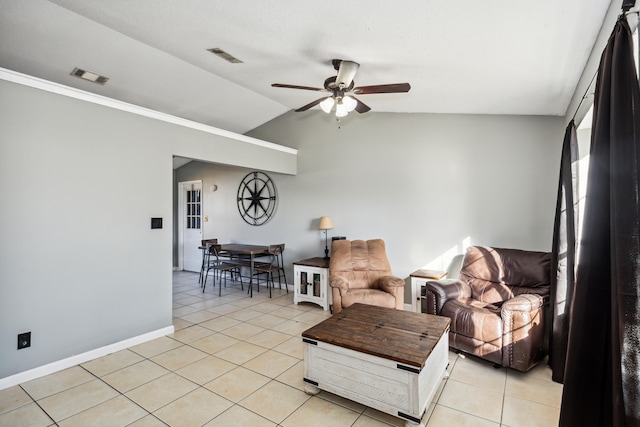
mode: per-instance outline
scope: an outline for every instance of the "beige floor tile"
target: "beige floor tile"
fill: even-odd
[[[505,394],[547,405],[559,408],[561,404],[563,386],[561,384],[541,379],[528,373],[523,373],[516,371],[510,370],[507,376]]]
[[[174,301],[184,305],[189,305],[203,301],[202,297],[191,295],[189,295],[184,297],[178,298],[176,299],[174,296]]]
[[[260,327],[269,329],[282,323],[287,320],[281,317],[275,316],[268,314],[263,314],[259,316],[249,320],[246,322]]]
[[[43,398],[79,385],[94,380],[95,376],[79,366],[75,366],[22,384],[21,386],[35,401]]]
[[[269,350],[243,364],[245,368],[249,369],[271,378],[275,378],[300,361],[299,359],[271,350]]]
[[[264,418],[238,405],[234,405],[205,425],[204,427],[221,427],[240,426],[263,427],[276,427],[275,423]]]
[[[535,377],[542,380],[552,381],[552,372],[551,368],[548,364],[548,358],[545,358],[541,361],[534,367],[529,371],[527,375]]]
[[[506,368],[493,368],[492,363],[475,359],[466,358],[458,361],[450,372],[450,379],[483,388],[500,393],[504,393],[506,378]]]
[[[182,319],[183,318],[173,318],[172,322],[174,327],[174,330],[177,331],[193,326],[193,323],[187,321]]]
[[[266,348],[258,346],[242,341],[241,341],[214,354],[219,357],[236,364],[243,364],[268,350]]]
[[[218,317],[205,322],[200,323],[200,326],[202,326],[213,331],[219,332],[234,326],[241,324],[242,322],[239,321],[226,316],[222,315]]]
[[[263,315],[263,313],[259,311],[256,311],[250,308],[246,308],[227,314],[227,318],[228,317],[238,320],[244,323],[252,319]]]
[[[186,305],[172,310],[172,313],[173,317],[181,317],[195,312],[200,311],[200,309]]]
[[[296,427],[300,426],[311,427],[323,427],[327,426],[338,427],[348,427],[352,425],[361,414],[350,410],[344,407],[320,398],[312,397],[296,410],[280,424],[284,427]]]
[[[389,427],[389,424],[379,421],[364,415],[360,415],[356,421],[352,426],[353,427]]]
[[[214,313],[222,315],[227,315],[236,311],[242,310],[242,307],[234,305],[235,304],[227,304],[219,306],[215,306],[207,310]]]
[[[172,371],[174,371],[194,362],[207,356],[207,353],[201,351],[195,348],[186,345],[161,354],[150,359],[154,362]]]
[[[309,309],[308,307],[304,307],[301,305],[297,306],[284,306],[277,310],[269,313],[272,315],[284,318],[289,320],[299,316],[307,312]]]
[[[288,336],[291,337],[286,341],[272,349],[279,352],[299,359],[303,359],[304,355],[304,346],[301,337],[292,337]]]
[[[211,381],[216,378],[237,367],[235,364],[214,356],[207,356],[174,372],[198,384],[202,385]]]
[[[168,336],[174,339],[183,343],[187,344],[210,335],[213,333],[211,330],[198,325],[193,325],[193,326],[179,330]]]
[[[325,391],[321,391],[316,397],[329,401],[333,403],[344,407],[359,414],[363,412],[367,407],[364,405],[359,403],[331,393]]]
[[[559,421],[560,409],[555,407],[545,405],[511,396],[505,394],[504,408],[502,420],[502,425],[510,427],[536,427],[557,426]]]
[[[213,419],[233,405],[233,403],[203,388],[198,388],[192,392],[172,402],[166,406],[155,412],[156,416],[168,424],[173,427],[183,427],[201,426],[209,421]]]
[[[0,391],[0,414],[2,414],[10,411],[33,402],[33,399],[19,386],[14,386]]]
[[[236,368],[210,382],[205,385],[206,388],[220,395],[233,402],[238,402],[256,391],[270,381],[269,378],[249,370],[241,367]]]
[[[82,367],[99,377],[103,376],[139,362],[143,360],[143,357],[127,349],[125,349],[88,362],[81,365]]]
[[[270,329],[280,332],[294,336],[300,336],[301,333],[313,326],[307,323],[294,321],[293,320],[289,320],[273,327]]]
[[[153,415],[150,414],[127,426],[128,427],[166,427],[166,424]]]
[[[437,404],[425,427],[450,427],[454,426],[459,427],[499,427],[500,424],[459,411]]]
[[[247,296],[243,298],[239,298],[233,301],[233,305],[242,308],[247,308],[251,307],[260,303],[260,295],[254,285],[253,292],[255,296],[254,298]],[[266,297],[268,297],[268,293],[267,291]],[[246,285],[244,289],[247,289]]]
[[[406,425],[404,420],[386,413],[377,410],[367,406],[363,412],[363,416],[364,415],[382,422],[384,422],[390,425],[399,427],[403,427]]]
[[[220,305],[223,303],[217,298],[213,299],[206,299],[200,302],[191,304],[189,305],[195,308],[200,308],[198,309],[203,310],[215,307]]]
[[[241,341],[223,334],[215,333],[206,337],[191,343],[189,345],[196,348],[209,354],[214,354]]]
[[[139,344],[129,349],[140,355],[149,358],[170,350],[181,346],[183,344],[171,338],[165,336],[140,344]]]
[[[0,417],[0,427],[46,427],[53,424],[53,420],[35,403],[30,403],[4,413]]]
[[[276,380],[283,383],[300,390],[304,391],[306,384],[303,379],[304,375],[304,365],[303,361],[299,361],[299,362],[277,377],[276,376]]]
[[[77,414],[58,423],[60,427],[76,427],[97,426],[101,425],[106,426],[126,426],[148,414],[146,411],[122,395],[119,396]]]
[[[117,396],[118,392],[100,380],[94,378],[94,380],[77,386],[40,400],[37,402],[54,421],[58,422]]]
[[[263,302],[252,307],[252,310],[259,311],[263,313],[268,313],[272,312],[281,308],[281,305],[276,304],[271,302]]]
[[[220,316],[219,314],[211,312],[205,309],[199,311],[182,316],[180,318],[187,321],[194,323],[198,323],[210,320]]]
[[[266,330],[246,339],[246,341],[266,348],[273,348],[278,345],[290,339],[291,337],[290,335],[275,331],[271,330]]]
[[[495,392],[449,379],[447,382],[438,402],[438,404],[495,422],[500,422],[502,407],[503,394]]]
[[[198,387],[196,384],[174,373],[170,373],[164,376],[143,385],[126,393],[126,396],[141,406],[149,412],[153,412],[162,407],[192,391]]]
[[[233,326],[222,331],[220,333],[227,335],[240,340],[245,340],[250,337],[259,333],[260,333],[266,330],[258,326],[246,323],[240,323],[239,325]]]
[[[107,375],[101,379],[110,385],[120,392],[124,393],[167,374],[170,371],[148,360],[143,360],[143,361]]]
[[[280,423],[310,398],[304,392],[275,381],[272,381],[244,399],[240,403],[241,406],[276,423]]]
[[[317,324],[332,316],[329,311],[319,310],[310,310],[310,311],[295,317],[291,320],[307,323],[311,325]]]

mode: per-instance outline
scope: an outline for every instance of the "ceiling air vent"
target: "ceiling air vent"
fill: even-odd
[[[88,81],[102,85],[104,85],[109,79],[108,77],[102,76],[95,73],[77,68],[75,68],[71,73],[72,76],[78,77]]]
[[[210,52],[227,61],[231,63],[242,63],[244,62],[240,60],[219,48],[212,48],[206,50]]]

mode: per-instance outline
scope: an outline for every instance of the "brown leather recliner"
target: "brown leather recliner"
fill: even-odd
[[[330,285],[332,289],[333,305],[333,313],[336,314],[355,303],[361,303],[403,310],[404,303],[404,290],[405,280],[392,275],[390,266],[386,254],[384,241],[380,239],[372,240],[336,240],[332,242],[332,253],[330,263]]]
[[[480,357],[500,365],[522,371],[527,371],[534,366],[546,355],[544,312],[549,301],[551,253],[473,246],[468,249],[464,258],[459,280],[426,281],[422,312],[449,317],[452,321],[449,337],[451,347]]]

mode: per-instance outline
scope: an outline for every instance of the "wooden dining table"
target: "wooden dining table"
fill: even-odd
[[[235,243],[221,244],[221,250],[229,255],[249,256],[249,262],[248,266],[250,267],[249,286],[248,292],[252,298],[252,291],[255,257],[269,254],[269,245],[259,245]]]

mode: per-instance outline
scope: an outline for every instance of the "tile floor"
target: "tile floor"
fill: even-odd
[[[271,300],[264,288],[251,299],[235,285],[224,289],[221,298],[210,288],[203,294],[198,284],[198,274],[179,272],[174,274],[174,317],[175,333],[11,388],[0,391],[0,426],[132,426],[136,427],[171,426],[338,427],[342,426],[365,427],[404,426],[400,419],[325,392],[313,397],[304,393],[301,332],[330,315],[314,304],[293,305],[293,293],[276,290]],[[428,427],[477,426],[555,426],[558,422],[562,386],[550,380],[550,370],[543,364],[525,374],[505,369],[494,369],[491,364],[469,356],[465,357],[450,352],[449,378],[443,379],[441,388],[422,419]]]

